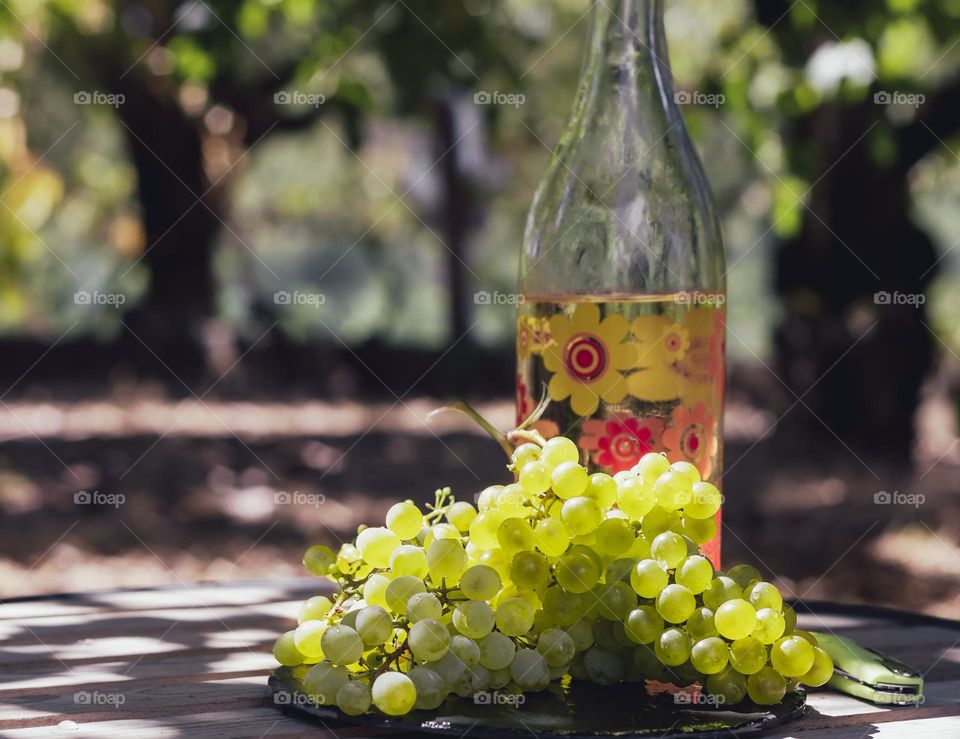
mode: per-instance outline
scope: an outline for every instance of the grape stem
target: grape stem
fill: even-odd
[[[391,665],[397,661],[408,649],[408,645],[406,641],[392,652],[385,655],[385,662],[377,668],[371,671],[368,676],[371,681],[375,680],[379,675],[387,671]]]
[[[509,459],[512,457],[513,447],[506,435],[494,426],[469,404],[463,401],[458,401],[433,410],[427,416],[427,421],[431,420],[435,415],[447,411],[458,411],[468,416],[499,444]]]

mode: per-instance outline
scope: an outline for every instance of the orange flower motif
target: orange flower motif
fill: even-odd
[[[715,425],[715,417],[709,412],[706,403],[698,403],[690,409],[679,404],[671,414],[671,426],[662,434],[662,442],[670,462],[685,461],[697,466],[703,479],[708,480],[712,472],[712,459],[718,448],[718,440]]]
[[[591,453],[594,464],[609,470],[613,473],[629,469],[635,465],[644,454],[659,448],[661,434],[665,423],[658,418],[638,418],[619,415],[614,415],[610,420],[592,419],[584,421],[582,434],[579,440],[579,447]]]
[[[678,323],[673,323],[664,333],[660,341],[661,350],[665,359],[669,362],[674,362],[684,359],[690,346],[690,338],[688,330],[683,326]]]
[[[532,424],[531,428],[537,431],[542,435],[544,439],[549,439],[557,436],[561,433],[558,424],[553,421],[546,419],[541,419]]]

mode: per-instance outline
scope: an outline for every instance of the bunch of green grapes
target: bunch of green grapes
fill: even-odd
[[[324,545],[310,548],[303,559],[308,572],[335,580],[339,588],[335,595],[309,597],[300,608],[297,628],[279,636],[273,651],[279,663],[302,671],[303,686],[318,704],[335,705],[350,716],[376,709],[390,716],[437,707],[451,694],[467,698],[485,690],[538,691],[567,674],[601,684],[653,680],[681,685],[697,683],[727,705],[749,698],[756,704],[774,704],[798,684],[821,685],[832,675],[833,665],[811,634],[795,630],[796,614],[754,567],[742,565],[718,575],[697,547],[714,538],[721,494],[688,463],[670,463],[663,454],[646,454],[632,470],[614,475],[587,473],[574,442],[561,436],[545,441],[533,432],[513,452],[510,466],[517,482],[488,487],[477,496],[476,505],[453,499],[449,489],[440,490],[426,513],[409,500],[391,506],[383,526],[365,527],[336,553]]]

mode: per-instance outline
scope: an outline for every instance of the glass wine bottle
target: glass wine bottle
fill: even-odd
[[[722,464],[721,430],[725,374],[725,263],[721,234],[702,167],[684,126],[667,59],[662,0],[600,0],[595,4],[591,35],[572,114],[534,198],[525,229],[519,276],[517,415],[524,419],[545,393],[552,400],[536,426],[546,437],[562,433],[577,441],[585,461],[611,474],[631,468],[647,451],[664,451],[670,460],[695,464],[702,478],[719,486]],[[714,533],[709,524],[697,536],[704,551],[719,565],[719,512]]]

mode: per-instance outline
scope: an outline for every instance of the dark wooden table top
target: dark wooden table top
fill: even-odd
[[[277,634],[291,627],[300,600],[324,590],[315,578],[83,593],[8,601],[0,605],[0,736],[21,739],[32,737],[309,737],[340,739],[370,735],[362,729],[325,729],[280,712],[266,688],[266,677],[275,665],[270,649]],[[769,736],[799,738],[960,737],[960,624],[870,609],[839,610],[828,605],[811,604],[809,610],[798,608],[803,629],[833,631],[900,658],[926,675],[926,702],[916,707],[880,707],[830,691],[812,691],[806,716]]]

